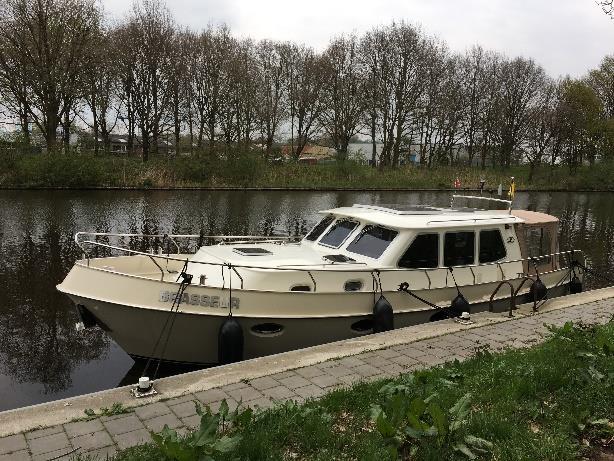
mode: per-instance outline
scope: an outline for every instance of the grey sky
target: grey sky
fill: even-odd
[[[593,0],[332,0],[311,0],[305,1],[278,0],[167,0],[167,4],[179,23],[194,29],[200,29],[209,24],[227,23],[235,35],[298,41],[322,49],[332,36],[341,33],[362,32],[376,25],[388,24],[393,20],[403,20],[421,25],[427,34],[436,35],[445,40],[452,50],[462,51],[478,42],[485,48],[497,50],[511,56],[521,55],[534,58],[553,76],[564,75],[581,76],[589,69],[596,67],[605,54],[614,54],[614,21],[605,15]],[[100,0],[110,15],[119,18],[129,11],[132,0]]]

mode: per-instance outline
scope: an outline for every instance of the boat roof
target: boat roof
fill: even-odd
[[[368,222],[394,228],[418,229],[446,227],[494,225],[522,223],[532,224],[558,222],[557,218],[546,214],[523,210],[485,210],[473,208],[450,208],[416,205],[369,205],[355,204],[350,207],[342,207],[321,211],[320,213],[355,219],[364,222]]]

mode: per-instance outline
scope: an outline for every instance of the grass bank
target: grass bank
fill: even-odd
[[[477,350],[474,358],[388,380],[359,384],[350,389],[337,390],[319,400],[300,405],[288,404],[258,413],[248,411],[213,415],[204,410],[200,430],[185,437],[167,429],[155,436],[157,444],[139,446],[117,453],[114,461],[177,460],[276,460],[281,459],[320,460],[343,459],[378,460],[448,460],[485,459],[508,460],[548,460],[607,459],[614,454],[614,321],[604,326],[590,327],[569,324],[552,330],[552,338],[534,348],[492,354],[487,349]]]
[[[546,166],[539,168],[530,182],[528,166],[513,167],[507,170],[452,167],[425,168],[408,166],[381,171],[349,161],[315,165],[307,165],[291,163],[273,164],[252,154],[213,160],[207,156],[167,158],[154,158],[144,164],[137,158],[77,154],[44,154],[34,155],[0,154],[0,187],[9,188],[238,188],[246,187],[265,188],[350,189],[450,189],[456,177],[460,179],[462,188],[476,188],[481,178],[486,180],[487,188],[496,188],[499,183],[508,185],[510,176],[516,176],[517,188],[528,190],[614,190],[614,163],[605,163],[590,167],[582,167],[572,176],[566,167],[558,167],[552,170]]]

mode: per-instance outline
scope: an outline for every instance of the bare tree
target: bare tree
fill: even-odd
[[[20,108],[20,116],[25,121],[26,115],[34,121],[43,134],[48,148],[52,149],[56,146],[58,127],[63,123],[66,136],[69,129],[71,113],[76,103],[83,95],[85,85],[84,78],[87,73],[89,52],[100,25],[100,13],[94,0],[5,0],[0,10],[0,70],[5,86],[9,88]]]
[[[487,83],[486,79],[485,70],[486,53],[481,47],[475,46],[467,53],[462,61],[462,71],[464,75],[463,84],[466,111],[463,126],[463,139],[468,153],[469,163],[471,164],[475,155],[481,128],[481,121],[485,107],[486,96],[485,91]]]
[[[555,135],[556,111],[556,95],[555,84],[551,81],[547,81],[540,93],[538,102],[528,110],[528,123],[526,135],[525,155],[530,166],[528,181],[531,181],[534,175],[536,169],[542,162],[551,148],[553,139]]]
[[[365,76],[363,93],[365,101],[364,125],[371,140],[371,166],[375,168],[377,165],[377,148],[382,99],[381,92],[380,63],[383,62],[386,48],[386,33],[381,29],[375,29],[366,33],[360,40],[360,65],[364,68]]]
[[[186,120],[190,118],[190,105],[188,101],[190,95],[188,69],[189,71],[188,57],[191,41],[191,37],[188,31],[179,31],[173,38],[173,50],[174,58],[172,62],[171,74],[169,79],[169,83],[171,95],[170,102],[172,117],[172,123],[174,139],[175,151],[179,153],[182,126]]]
[[[125,57],[132,60],[126,67],[129,73],[128,78],[130,85],[131,101],[142,137],[142,157],[144,162],[148,160],[150,149],[157,153],[160,135],[170,122],[170,108],[173,95],[172,86],[175,55],[175,27],[169,11],[157,0],[144,0],[135,4],[127,25],[128,42],[126,46],[130,50]]]
[[[22,139],[25,145],[30,144],[30,103],[27,80],[27,76],[23,67],[23,63],[8,61],[8,64],[0,68],[0,94],[2,97],[2,103],[9,113],[18,117]],[[4,72],[9,68],[13,69],[13,72]],[[18,71],[20,65],[24,70]]]
[[[223,90],[225,84],[224,63],[228,58],[231,47],[231,39],[229,30],[225,27],[215,29],[209,28],[200,34],[195,41],[189,59],[191,70],[191,82],[194,107],[199,126],[197,146],[202,148],[206,128],[209,142],[209,148],[212,153],[215,144],[216,128],[218,124],[224,96]]]
[[[365,105],[361,92],[364,85],[364,73],[359,63],[358,44],[356,36],[352,35],[347,37],[340,37],[333,40],[324,53],[323,58],[325,80],[323,87],[323,108],[320,119],[324,129],[341,159],[347,158],[348,145],[352,137],[358,133],[363,116]]]
[[[110,147],[110,135],[117,123],[119,114],[119,105],[118,92],[120,79],[118,78],[120,57],[112,31],[106,30],[101,30],[95,46],[90,49],[92,56],[90,60],[90,67],[87,71],[85,80],[86,84],[83,98],[91,116],[91,122],[80,113],[81,120],[92,129],[94,137],[94,152],[98,155],[100,140],[107,153]]]
[[[258,82],[252,75],[257,66],[254,54],[254,46],[252,41],[247,39],[241,40],[232,39],[229,53],[222,69],[224,77],[223,81],[224,87],[220,118],[221,130],[227,147],[233,145],[244,149],[248,148],[257,125],[256,95]]]
[[[601,7],[606,14],[611,17],[614,17],[614,0],[597,0],[597,4]]]
[[[404,23],[398,24],[394,23],[387,28],[371,32],[372,38],[366,41],[364,51],[368,55],[379,56],[378,68],[373,70],[375,74],[379,96],[377,107],[378,114],[377,119],[383,145],[380,161],[380,168],[390,165],[395,166],[399,165],[400,151],[403,140],[409,135],[408,131],[411,127],[410,123],[410,115],[416,110],[418,100],[423,90],[425,55],[425,49],[429,45],[422,37],[417,29]]]
[[[530,108],[538,103],[538,99],[545,83],[546,77],[543,68],[530,59],[518,58],[510,61],[504,62],[501,71],[501,103],[500,107],[501,113],[501,165],[508,168],[511,164],[512,155],[523,139],[529,121],[528,117]]]
[[[433,162],[442,162],[442,152],[441,145],[445,143],[444,137],[446,136],[445,121],[446,114],[441,113],[447,97],[446,88],[449,70],[447,51],[444,47],[434,46],[426,50],[428,57],[425,61],[423,85],[423,90],[418,99],[416,109],[412,114],[412,122],[419,137],[420,147],[420,158],[422,163],[432,167]]]
[[[286,80],[288,73],[288,64],[285,58],[288,54],[284,50],[288,45],[265,40],[256,45],[255,55],[256,75],[258,80],[257,93],[258,102],[257,107],[258,120],[261,136],[264,141],[267,154],[270,154],[277,131],[286,114],[286,104],[288,84]]]
[[[285,58],[288,62],[288,89],[292,138],[294,159],[298,159],[305,146],[318,130],[318,120],[323,110],[322,90],[325,79],[324,70],[321,57],[316,54],[313,49],[302,46],[293,46],[286,50]]]

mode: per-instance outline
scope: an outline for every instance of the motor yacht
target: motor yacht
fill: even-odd
[[[276,353],[447,318],[469,318],[472,313],[488,310],[512,314],[516,305],[531,301],[536,309],[548,299],[581,290],[584,255],[576,250],[559,251],[557,217],[537,212],[513,209],[509,200],[454,196],[450,207],[360,204],[321,211],[322,220],[300,240],[277,237],[117,234],[80,232],[74,238],[84,254],[57,288],[74,300],[85,327],[100,327],[131,356],[201,364],[215,364]],[[140,249],[124,244],[126,240],[143,239],[160,242],[157,248]],[[180,251],[182,241],[204,242],[188,252]],[[475,207],[455,206],[461,199],[481,205]],[[106,251],[110,256],[95,257]]]

